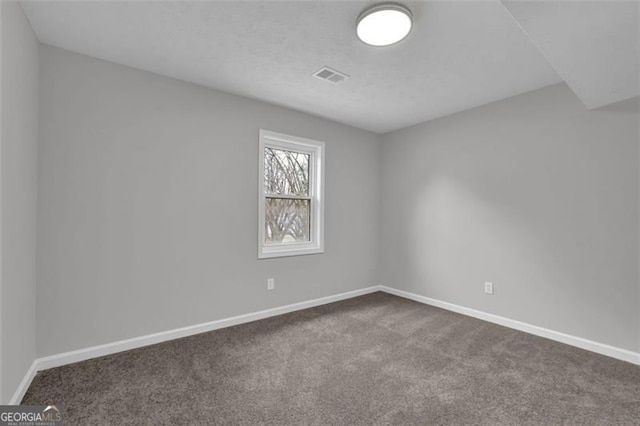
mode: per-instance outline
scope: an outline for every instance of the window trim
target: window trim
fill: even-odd
[[[325,142],[260,129],[259,136],[258,208],[258,259],[315,254],[324,253],[324,170],[325,160],[324,156]],[[310,241],[275,244],[265,244],[265,204],[267,196],[264,185],[264,150],[268,147],[310,154],[309,171],[310,225]],[[289,198],[285,196],[281,198]]]

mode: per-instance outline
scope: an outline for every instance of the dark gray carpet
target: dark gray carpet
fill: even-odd
[[[628,425],[640,423],[640,367],[513,330],[382,293],[375,294],[57,368],[38,373],[22,403],[27,404],[63,403],[66,424],[267,424],[271,425],[474,424],[519,424]]]

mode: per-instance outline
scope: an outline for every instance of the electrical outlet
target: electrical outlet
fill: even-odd
[[[275,280],[274,278],[270,278],[268,279],[267,280],[267,290],[274,290],[275,286]]]
[[[493,284],[492,282],[485,282],[484,285],[484,292],[487,294],[492,294],[494,293]]]

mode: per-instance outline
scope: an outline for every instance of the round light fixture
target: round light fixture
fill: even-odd
[[[356,22],[356,32],[359,39],[366,44],[374,46],[386,46],[394,44],[402,40],[410,33],[412,26],[412,15],[409,9],[402,5],[395,3],[384,3],[375,5],[363,11],[359,16]]]

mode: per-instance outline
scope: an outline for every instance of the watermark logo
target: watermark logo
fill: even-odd
[[[58,426],[63,424],[62,419],[62,410],[55,405],[0,405],[0,426]]]

